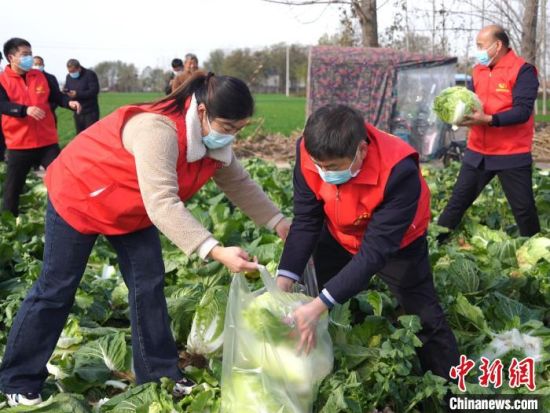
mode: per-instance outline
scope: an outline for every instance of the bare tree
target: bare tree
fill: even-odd
[[[308,6],[321,4],[330,5],[341,5],[350,7],[351,12],[353,17],[357,18],[358,21],[361,28],[362,38],[362,45],[365,47],[379,47],[378,34],[377,5],[377,0],[262,0],[271,3],[281,4],[289,6]]]
[[[366,47],[379,47],[378,36],[377,6],[377,0],[361,0],[359,1],[351,1],[351,6],[354,13],[358,18],[362,33],[362,44]]]
[[[510,36],[512,48],[521,51],[521,55],[529,62],[534,64],[536,61],[537,49],[539,45],[537,42],[537,25],[539,4],[539,0],[484,0],[481,2],[478,0],[464,0],[464,4],[468,6],[468,9],[456,10],[449,12],[453,15],[463,15],[473,17],[480,20],[480,27],[489,24],[498,24],[504,27]]]
[[[537,22],[538,8],[539,4],[538,0],[526,0],[523,18],[522,27],[521,49],[522,57],[528,62],[534,64],[536,63],[537,46]]]
[[[464,15],[476,18],[480,20],[480,27],[489,24],[499,24],[505,28],[510,36],[512,47],[517,50],[521,44],[523,30],[522,19],[525,1],[511,0],[485,0],[481,2],[478,0],[464,0],[464,4],[468,6],[467,10],[453,11],[450,13]]]

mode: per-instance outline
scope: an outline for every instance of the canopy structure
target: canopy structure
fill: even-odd
[[[310,48],[307,93],[307,115],[326,104],[335,103],[347,104],[359,110],[367,121],[384,130],[392,132],[412,144],[419,152],[424,160],[428,159],[436,153],[440,146],[439,137],[444,126],[436,118],[431,109],[434,97],[444,88],[454,85],[457,58],[413,53],[384,48],[367,48],[324,46],[318,46]]]

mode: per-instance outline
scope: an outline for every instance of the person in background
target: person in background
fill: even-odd
[[[184,68],[175,78],[172,83],[172,91],[174,91],[182,84],[188,79],[190,78],[192,74],[198,70],[198,59],[196,55],[189,53],[185,57]]]
[[[11,38],[4,45],[4,53],[9,63],[0,75],[0,112],[2,116],[2,127],[5,137],[8,152],[7,171],[4,183],[3,202],[2,208],[17,216],[19,212],[19,197],[24,186],[27,174],[34,165],[39,164],[47,168],[60,152],[58,141],[58,135],[50,105],[53,101],[59,106],[79,112],[81,107],[78,101],[72,100],[62,94],[56,86],[50,84],[44,74],[38,70],[32,69],[33,61],[31,45],[28,41],[20,38]]]
[[[49,85],[57,90],[60,90],[59,84],[55,76],[45,71],[45,67],[44,60],[41,56],[33,56],[33,68],[42,72],[46,77]],[[54,117],[55,123],[57,126],[57,117],[55,111],[58,106],[57,103],[52,101],[50,103],[50,107]]]
[[[165,87],[165,94],[167,95],[171,94],[173,89],[172,86],[174,80],[184,69],[184,65],[182,60],[178,58],[174,58],[171,63],[172,70],[168,78],[167,83]]]
[[[514,53],[510,46],[509,36],[501,26],[491,25],[482,29],[478,34],[476,40],[477,49],[476,53],[477,63],[473,70],[473,90],[482,102],[482,109],[467,117],[460,126],[470,127],[466,152],[450,200],[438,220],[439,225],[454,230],[459,224],[464,214],[476,199],[484,188],[497,175],[503,190],[512,210],[521,236],[531,236],[541,231],[534,198],[532,183],[532,146],[534,135],[534,117],[533,112],[539,85],[536,68]],[[440,242],[445,241],[451,233],[442,233],[438,238]]]
[[[75,113],[74,116],[75,125],[77,134],[81,132],[99,120],[100,116],[99,106],[98,102],[99,86],[98,78],[95,72],[90,69],[82,67],[77,59],[68,59],[67,66],[68,73],[65,80],[64,91],[69,98],[78,100],[82,106],[80,113]]]
[[[353,108],[343,105],[327,105],[314,112],[307,121],[302,138],[298,139],[294,175],[294,217],[278,269],[277,285],[288,292],[295,281],[299,281],[312,253],[320,294],[313,301],[297,308],[292,314],[301,337],[300,350],[310,351],[315,342],[315,326],[321,315],[337,304],[342,304],[369,287],[370,279],[376,274],[386,283],[405,312],[419,316],[422,328],[418,335],[423,344],[418,353],[422,369],[448,379],[451,366],[458,364],[459,356],[456,340],[448,324],[435,290],[428,251],[427,230],[430,220],[430,191],[420,171],[418,153],[409,145],[397,137],[384,132],[365,122],[363,116]]]
[[[46,365],[55,347],[72,306],[77,289],[98,234],[103,234],[115,249],[122,275],[129,291],[133,363],[137,384],[156,381],[166,376],[176,381],[174,397],[189,393],[194,384],[178,369],[178,352],[171,330],[164,292],[164,268],[159,230],[188,256],[196,252],[200,258],[217,260],[233,272],[252,271],[258,267],[245,250],[236,246],[222,246],[186,207],[186,202],[212,178],[229,199],[256,223],[275,231],[281,238],[286,239],[290,224],[238,161],[231,147],[236,133],[246,125],[254,110],[253,97],[243,80],[198,72],[184,87],[155,103],[125,106],[108,115],[73,139],[47,171],[45,180],[49,198],[47,210],[43,266],[41,274],[23,302],[12,325],[0,371],[0,386],[11,405],[41,403],[40,391],[48,374]]]

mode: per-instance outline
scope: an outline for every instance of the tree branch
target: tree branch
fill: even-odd
[[[306,0],[302,1],[298,0],[260,0],[268,3],[279,4],[290,6],[308,6],[320,4],[324,4],[328,5],[333,4],[345,4],[350,5],[352,2],[352,0]]]

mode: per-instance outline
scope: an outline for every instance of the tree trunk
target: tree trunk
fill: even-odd
[[[527,0],[524,2],[525,6],[522,27],[521,54],[524,59],[531,64],[535,64],[536,62],[537,43],[536,42],[537,26],[538,0]]]
[[[362,43],[364,47],[379,47],[378,38],[377,11],[377,0],[352,0],[352,6],[359,20],[362,33]]]

